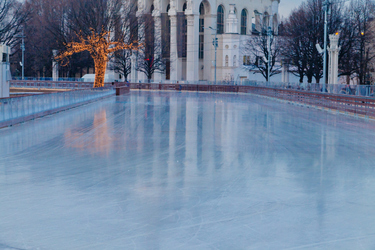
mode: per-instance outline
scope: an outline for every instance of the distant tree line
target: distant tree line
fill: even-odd
[[[308,82],[320,82],[323,76],[323,55],[315,48],[318,43],[323,49],[324,39],[324,17],[323,4],[324,0],[307,0],[291,12],[290,16],[281,22],[278,28],[278,35],[273,31],[271,38],[271,50],[267,46],[267,36],[266,27],[254,37],[250,38],[245,47],[249,54],[253,55],[250,69],[257,69],[267,80],[268,60],[268,50],[271,54],[270,71],[271,76],[280,72],[280,63],[289,63],[291,72],[298,77],[301,83],[306,76]],[[359,84],[368,84],[372,82],[371,74],[374,70],[375,56],[375,42],[374,38],[375,26],[375,2],[371,0],[352,0],[348,1],[338,0],[329,0],[328,5],[327,28],[327,45],[329,46],[328,34],[338,33],[340,50],[339,55],[339,76],[345,76],[348,84],[352,78],[356,78]],[[327,66],[328,64],[328,51],[327,53]]]
[[[138,51],[121,50],[115,53],[108,66],[128,79],[131,69],[131,53],[136,53],[140,63],[136,65],[137,71],[146,72],[147,77],[151,78],[154,72],[165,70],[165,61],[154,54],[155,48],[159,43],[155,42],[154,32],[150,32],[152,26],[148,25],[154,20],[150,13],[136,17],[137,7],[136,0],[26,0],[22,3],[15,0],[2,0],[0,8],[6,5],[9,10],[0,11],[0,43],[6,43],[12,46],[13,55],[11,55],[12,75],[19,75],[21,56],[20,44],[21,40],[20,33],[23,29],[25,40],[25,76],[32,76],[51,77],[52,73],[53,50],[63,51],[67,43],[78,40],[78,35],[87,35],[93,30],[97,33],[109,31],[113,34],[112,40],[121,40],[128,44],[141,41],[144,46]],[[82,76],[94,68],[94,63],[88,52],[84,51],[73,55],[68,59],[69,63],[59,65],[60,77],[69,77]],[[140,35],[137,29],[141,26],[147,27],[147,31]],[[152,62],[151,66],[148,61]]]

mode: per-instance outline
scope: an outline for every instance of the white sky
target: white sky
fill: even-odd
[[[292,10],[300,5],[303,1],[304,0],[280,0],[279,9],[279,13],[281,18],[287,18]]]

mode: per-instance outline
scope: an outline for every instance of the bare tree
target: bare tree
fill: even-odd
[[[138,28],[139,22],[136,16],[137,6],[136,2],[134,1],[128,1],[124,3],[122,14],[122,20],[121,25],[116,26],[116,35],[120,34],[122,35],[116,39],[122,39],[126,43],[132,43],[136,44],[138,41]],[[121,50],[114,53],[114,57],[110,60],[109,68],[120,74],[124,76],[125,80],[128,80],[128,76],[130,75],[131,71],[131,57],[134,52],[129,50]]]
[[[245,45],[243,50],[243,54],[247,55],[251,55],[250,58],[250,65],[246,66],[251,72],[254,69],[258,70],[267,81],[268,78],[268,67],[270,67],[270,77],[279,73],[280,73],[280,64],[278,64],[281,49],[280,44],[278,41],[278,37],[274,36],[268,37],[266,33],[262,32],[259,36],[254,36],[248,39]],[[270,45],[268,48],[268,39],[270,39]],[[268,64],[268,58],[270,58],[270,62]]]
[[[26,23],[30,16],[31,9],[25,8],[25,4],[23,4],[15,0],[1,0],[0,3],[0,43],[6,44],[10,46],[14,45],[18,40],[14,38],[21,33],[23,25]]]
[[[60,51],[64,51],[65,45],[74,42],[80,42],[80,38],[92,36],[93,31],[97,36],[102,37],[104,33],[111,32],[110,40],[113,42],[121,42],[125,44],[131,44],[136,39],[125,39],[129,37],[129,30],[124,28],[123,28],[127,21],[126,16],[122,14],[126,12],[129,5],[134,9],[136,5],[130,3],[135,1],[111,0],[63,0],[61,3],[57,1],[50,9],[48,17],[51,23],[49,30],[57,40],[56,46]],[[72,74],[77,67],[82,68],[86,62],[79,59],[83,58],[79,53],[69,55],[70,64],[66,64],[65,68],[71,68]],[[109,55],[108,60],[112,61],[113,55]],[[88,62],[92,65],[93,61],[88,58]],[[121,55],[120,50],[118,55]],[[81,53],[88,53],[82,51]]]
[[[351,20],[352,27],[354,40],[354,43],[352,51],[352,64],[353,62],[352,70],[359,80],[359,84],[369,84],[371,79],[370,74],[371,66],[371,62],[374,61],[375,55],[375,48],[373,43],[374,37],[374,32],[373,27],[372,21],[373,22],[375,6],[374,2],[369,0],[352,0],[348,9],[348,15]]]
[[[316,82],[319,82],[323,74],[323,56],[319,54],[316,48],[316,43],[323,45],[324,39],[324,23],[323,0],[308,0],[303,3],[295,10],[294,10],[286,21],[281,32],[283,37],[283,46],[282,57],[286,59],[291,63],[293,70],[292,72],[299,77],[300,82],[302,82],[305,75],[309,83],[311,83],[314,77]],[[342,11],[344,3],[338,0],[334,0],[329,4],[330,14],[328,17],[328,33],[333,33],[341,29],[343,15]]]
[[[154,73],[158,72],[163,74],[166,70],[166,59],[164,59],[162,55],[163,47],[160,35],[155,35],[154,28],[154,22],[153,17],[149,14],[143,14],[142,23],[143,29],[144,39],[140,38],[140,40],[144,43],[142,47],[138,52],[137,70],[145,74],[148,80],[151,80]]]

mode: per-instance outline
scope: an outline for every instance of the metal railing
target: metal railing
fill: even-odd
[[[21,120],[15,123],[22,122],[23,117],[31,117],[28,121],[38,114],[43,114],[44,112],[56,110],[86,102],[112,95],[115,93],[115,89],[109,89],[99,88],[97,89],[89,89],[69,91],[46,94],[17,97],[0,99],[0,125],[1,125],[8,121],[15,120]]]
[[[10,83],[10,87],[21,88],[35,88],[42,89],[40,88],[53,89],[88,89],[93,88],[93,82],[82,82],[54,81],[30,80],[11,80]],[[111,83],[105,83],[105,87],[110,87],[114,85]]]
[[[319,92],[335,94],[351,95],[373,97],[375,90],[375,85],[357,85],[335,84],[327,84],[324,90],[324,84],[318,83],[291,83],[277,82],[255,81],[250,80],[234,81],[216,81],[216,85],[214,81],[170,81],[166,80],[159,82],[152,82],[149,84],[165,84],[198,85],[214,85],[237,86],[252,86],[273,88],[280,89],[288,89],[304,91],[315,92]]]
[[[360,96],[373,97],[375,90],[375,85],[357,85],[335,84],[327,84],[324,90],[324,84],[318,83],[292,83],[266,82],[248,81],[241,85],[248,86],[252,86],[265,87],[279,89],[287,89],[303,91],[314,92],[318,92],[334,94],[351,95]]]
[[[36,88],[41,89],[39,88],[58,89],[85,89],[94,87],[92,82],[69,82],[63,81],[59,82],[55,81],[51,81],[31,80],[11,80],[10,83],[10,87],[25,88]]]
[[[375,91],[375,85],[356,85],[334,84],[327,84],[325,89],[323,91],[323,84],[317,83],[294,83],[272,82],[245,80],[239,81],[217,81],[216,83],[213,81],[176,81],[164,80],[162,81],[158,81],[142,82],[138,84],[142,84],[147,83],[155,86],[160,84],[165,85],[169,84],[192,85],[202,85],[247,86],[254,86],[281,89],[289,89],[313,92],[322,92],[335,94],[352,95],[372,97]],[[86,89],[94,87],[92,82],[82,82],[74,81],[76,82],[60,81],[38,80],[13,80],[9,82],[11,87],[30,88],[46,88],[69,89]],[[112,83],[105,83],[106,87],[112,86]]]
[[[24,79],[21,78],[23,77],[12,77],[12,80],[18,80],[35,81],[71,81],[80,82],[84,82],[84,79],[80,78],[76,78],[70,77],[72,78],[65,77],[61,77],[54,80],[52,77],[24,77]]]

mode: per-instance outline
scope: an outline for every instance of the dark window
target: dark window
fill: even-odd
[[[244,8],[241,13],[241,33],[242,35],[246,35],[247,25],[247,12]]]
[[[203,3],[200,4],[199,13],[200,15],[204,15],[205,13],[204,7]]]
[[[199,21],[199,32],[204,32],[204,18],[200,18]]]
[[[203,59],[204,57],[204,35],[199,35],[199,59]]]
[[[187,53],[187,21],[185,18],[184,22],[183,31],[184,36],[183,41],[183,46],[182,57],[186,57]]]
[[[219,34],[223,34],[224,32],[224,9],[222,5],[221,4],[218,8],[217,13],[217,33]]]
[[[169,17],[167,13],[161,13],[161,19],[162,25],[161,29],[162,33],[162,57],[164,58],[168,58],[170,55],[170,22]]]
[[[251,64],[250,61],[250,56],[243,56],[243,65],[247,65],[247,66]]]
[[[183,11],[185,11],[187,7],[187,3],[185,2],[183,5]]]
[[[204,16],[203,16],[205,13],[204,6],[202,2],[200,5],[199,12],[200,16],[199,23],[199,32],[204,32]]]

